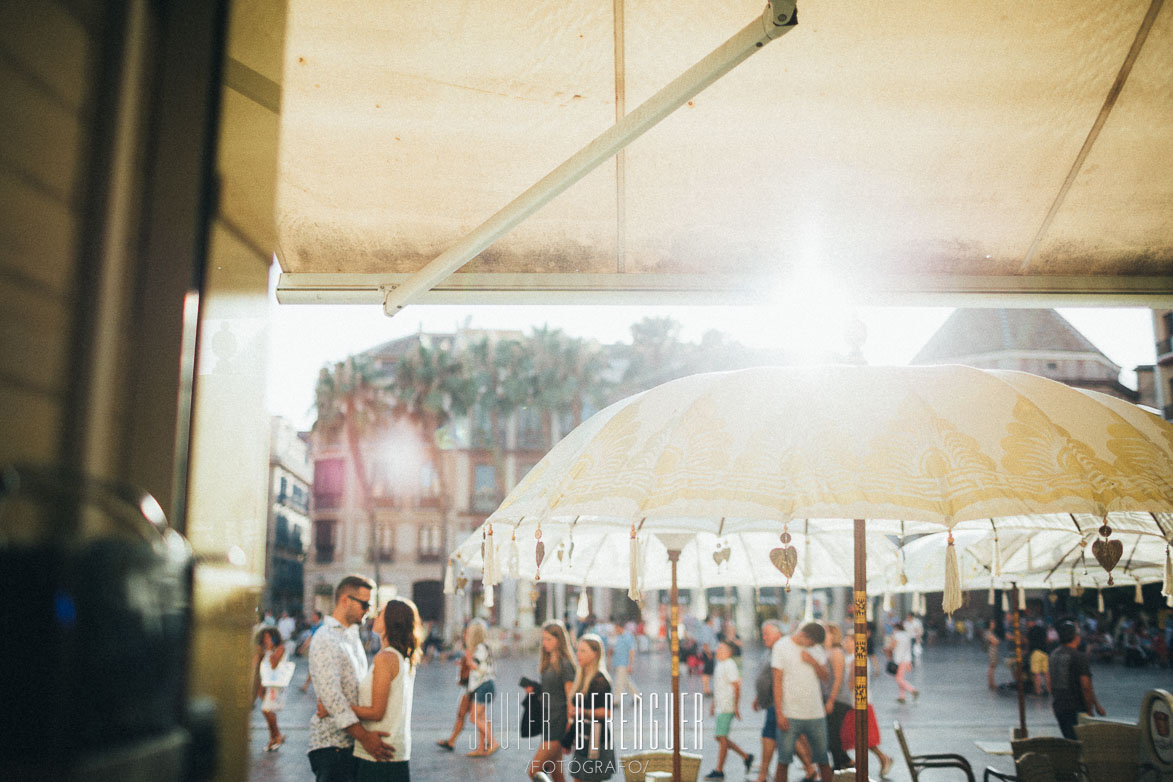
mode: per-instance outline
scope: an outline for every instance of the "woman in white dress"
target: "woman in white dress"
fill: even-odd
[[[397,598],[390,601],[375,621],[373,630],[383,638],[384,647],[373,658],[371,669],[359,686],[359,704],[352,709],[367,730],[386,733],[385,742],[393,748],[392,761],[376,762],[359,743],[355,747],[357,782],[409,782],[409,763],[411,752],[411,714],[416,666],[420,660],[423,635],[417,608],[410,600]]]
[[[266,746],[266,751],[275,751],[284,743],[285,738],[278,728],[277,713],[283,708],[288,681],[284,686],[265,686],[274,682],[277,670],[283,660],[285,648],[278,629],[266,626],[261,629],[257,637],[259,661],[258,666],[258,688],[257,695],[262,699],[261,710],[270,732],[270,740]]]
[[[897,623],[885,647],[891,659],[897,666],[896,679],[899,689],[898,702],[905,703],[905,693],[910,692],[914,698],[919,697],[919,691],[908,682],[906,677],[911,670],[913,661],[912,647],[913,643],[913,637],[902,623]]]

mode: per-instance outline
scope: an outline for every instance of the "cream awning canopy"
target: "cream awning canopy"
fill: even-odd
[[[800,1],[797,28],[749,58],[538,211],[416,302],[743,301],[812,274],[863,289],[862,303],[1028,303],[1170,304],[1173,300],[1173,10],[1159,1],[864,0]],[[405,2],[398,0],[334,3],[291,0],[283,80],[277,218],[282,302],[383,302],[383,295],[472,230],[763,12],[760,0],[650,2],[643,0]]]

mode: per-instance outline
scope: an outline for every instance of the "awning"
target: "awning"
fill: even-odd
[[[1168,307],[1173,300],[1173,10],[1153,2],[889,0],[815,0],[798,4],[798,27],[756,53],[498,240],[418,302],[748,301],[811,276],[858,289],[861,303],[1136,304]],[[286,44],[278,202],[280,301],[383,303],[384,294],[448,248],[763,12],[759,0],[651,2],[644,0],[469,0],[442,4],[393,0],[334,3],[291,0]]]

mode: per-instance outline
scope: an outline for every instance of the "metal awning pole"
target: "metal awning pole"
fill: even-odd
[[[478,255],[511,229],[645,132],[766,44],[791,30],[797,24],[795,0],[771,0],[761,15],[610,128],[580,150],[443,253],[424,266],[401,285],[385,290],[384,311],[390,317],[421,294],[429,290]]]

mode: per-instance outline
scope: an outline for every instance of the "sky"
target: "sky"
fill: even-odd
[[[475,328],[528,330],[541,324],[563,329],[568,335],[596,339],[603,343],[631,342],[630,325],[644,318],[670,316],[681,324],[681,341],[697,343],[708,330],[719,330],[752,348],[781,348],[794,352],[847,352],[842,332],[853,316],[863,322],[868,334],[862,350],[869,365],[906,365],[950,314],[950,308],[876,307],[849,308],[833,294],[780,302],[773,307],[725,306],[409,306],[392,318],[385,317],[381,305],[278,305],[275,298],[276,264],[270,283],[270,344],[266,401],[269,413],[284,416],[299,427],[308,428],[313,420],[314,385],[320,368],[383,342],[419,331],[452,331],[464,324]],[[1155,363],[1151,310],[1138,308],[1060,309],[1061,314],[1123,369],[1121,382],[1135,388],[1134,366]]]

